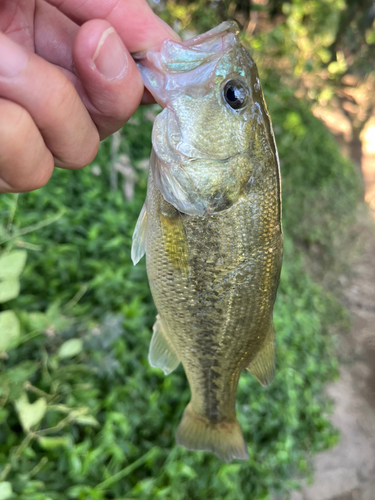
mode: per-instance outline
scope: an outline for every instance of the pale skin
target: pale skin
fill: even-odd
[[[144,97],[144,86],[131,54],[157,45],[167,38],[178,38],[176,34],[152,12],[145,0],[0,0],[0,192],[23,192],[39,188],[47,183],[55,166],[67,169],[77,169],[88,165],[96,156],[100,141],[120,128],[132,116]]]

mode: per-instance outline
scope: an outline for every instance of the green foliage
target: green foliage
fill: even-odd
[[[375,105],[375,13],[373,0],[270,0],[263,2],[253,2],[249,0],[224,0],[220,1],[204,0],[170,0],[158,3],[158,13],[178,31],[182,30],[182,36],[186,36],[185,30],[202,32],[228,19],[236,19],[243,28],[241,36],[259,67],[262,79],[274,79],[274,85],[295,90],[297,96],[303,98],[320,107],[328,105],[340,109],[351,129],[352,137],[353,154],[358,154],[357,145],[361,132],[370,118],[374,115]]]
[[[24,267],[27,255],[25,251],[19,250],[4,255],[0,257],[0,304],[17,297],[19,295],[20,285],[18,278]]]
[[[131,236],[145,196],[146,171],[137,169],[138,182],[135,198],[126,203],[120,191],[111,191],[109,185],[109,142],[103,144],[96,162],[100,172],[89,167],[79,172],[56,171],[48,185],[39,191],[19,196],[17,210],[12,195],[0,199],[0,237],[3,242],[0,259],[15,259],[13,276],[21,276],[21,295],[2,306],[8,317],[7,336],[1,331],[0,392],[0,498],[25,500],[184,499],[214,498],[266,500],[270,491],[286,491],[293,486],[292,475],[310,473],[305,454],[327,448],[337,442],[337,435],[326,418],[331,405],[322,395],[323,384],[337,374],[331,325],[346,321],[345,313],[332,298],[304,272],[301,256],[294,247],[292,237],[307,238],[329,246],[332,228],[337,233],[343,221],[335,217],[342,209],[345,217],[356,208],[356,179],[351,166],[341,158],[324,128],[311,115],[307,109],[286,92],[275,94],[271,83],[268,87],[268,98],[278,140],[284,180],[284,224],[286,231],[285,260],[275,313],[278,348],[277,375],[272,385],[264,390],[247,372],[241,377],[238,395],[238,414],[251,457],[244,463],[225,464],[205,453],[191,453],[175,445],[174,434],[189,397],[188,385],[181,367],[168,377],[148,366],[147,355],[155,313],[147,282],[144,259],[134,268],[130,260]],[[142,109],[125,129],[120,149],[136,165],[150,154],[151,125]],[[22,272],[20,249],[27,249],[27,264]],[[20,331],[13,325],[15,314],[19,317]],[[322,223],[322,206],[325,217],[330,223]]]
[[[357,204],[363,195],[360,177],[349,160],[342,157],[338,146],[321,121],[314,117],[305,103],[296,99],[291,91],[286,89],[279,90],[272,80],[265,82],[265,96],[271,112],[280,159],[283,183],[283,214],[284,224],[288,232],[294,239],[307,245],[316,243],[323,247],[324,251],[333,257],[335,239],[340,239],[348,226],[354,220]]]
[[[288,81],[295,84],[301,79],[309,78],[309,98],[326,100],[328,89],[343,85],[342,76],[346,74],[358,75],[363,79],[373,71],[375,59],[375,16],[372,0],[308,0],[271,0],[264,2],[255,3],[250,0],[223,0],[217,3],[210,0],[167,0],[166,5],[162,3],[156,9],[159,14],[177,30],[192,29],[203,32],[225,20],[234,18],[244,27],[245,37],[256,50],[263,66],[274,72],[279,68],[278,75],[288,73],[294,77]]]

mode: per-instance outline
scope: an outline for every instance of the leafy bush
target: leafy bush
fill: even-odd
[[[298,101],[289,89],[278,90],[272,81],[266,83],[266,97],[273,119],[276,139],[279,151],[283,181],[283,215],[285,228],[291,236],[308,244],[320,243],[328,253],[333,250],[333,239],[341,236],[355,216],[356,206],[361,198],[362,192],[360,177],[349,160],[341,156],[339,147],[320,120],[313,116],[305,103]]]
[[[56,171],[48,185],[39,191],[19,196],[17,209],[11,194],[0,199],[0,239],[3,248],[0,259],[26,249],[28,254],[27,264],[21,276],[21,294],[2,306],[4,310],[13,311],[20,321],[20,328],[12,345],[5,346],[0,365],[0,499],[40,500],[161,498],[174,500],[213,498],[266,500],[271,490],[286,491],[293,485],[292,475],[309,473],[306,454],[332,446],[338,437],[326,418],[330,406],[322,394],[322,385],[337,373],[331,325],[345,320],[345,313],[330,295],[310,279],[303,268],[301,255],[294,247],[293,238],[297,236],[329,245],[333,230],[338,232],[341,222],[336,213],[350,214],[356,203],[356,178],[351,166],[342,159],[328,134],[306,108],[288,95],[274,94],[271,88],[268,97],[283,164],[285,228],[286,232],[285,259],[275,312],[275,323],[278,341],[277,375],[272,385],[264,390],[247,372],[241,377],[238,396],[238,413],[250,454],[249,462],[225,464],[209,454],[189,452],[175,445],[174,433],[189,398],[187,382],[181,367],[168,377],[148,366],[147,355],[155,313],[147,282],[144,259],[134,269],[130,260],[131,235],[145,196],[146,171],[136,168],[138,183],[134,199],[126,203],[120,190],[110,191],[110,141],[103,144],[95,166],[79,172]],[[119,153],[127,155],[135,167],[150,154],[151,122],[141,109],[125,130]],[[320,199],[329,224],[322,223]]]

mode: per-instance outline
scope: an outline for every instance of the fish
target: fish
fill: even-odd
[[[134,55],[145,86],[163,109],[154,122],[152,134],[152,149],[146,199],[133,234],[132,257],[134,265],[145,255],[149,284],[158,313],[153,329],[148,358],[151,366],[162,369],[167,376],[182,363],[191,391],[191,399],[184,412],[176,433],[176,442],[188,449],[211,452],[224,461],[247,460],[248,453],[235,408],[237,387],[242,371],[249,370],[264,387],[272,381],[275,371],[275,338],[273,312],[282,264],[283,239],[281,219],[281,186],[279,160],[272,126],[254,61],[240,42],[238,24],[228,20],[208,32],[185,41],[166,40],[158,47]]]

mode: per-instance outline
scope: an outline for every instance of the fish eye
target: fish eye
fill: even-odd
[[[223,91],[223,95],[226,102],[232,109],[237,110],[242,108],[246,105],[249,92],[246,86],[242,82],[234,80],[229,80],[225,85]]]

